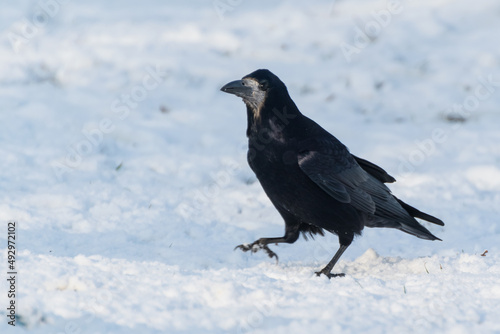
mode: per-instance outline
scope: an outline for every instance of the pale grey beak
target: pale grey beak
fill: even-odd
[[[243,98],[246,97],[251,97],[252,95],[252,89],[250,86],[246,85],[245,84],[243,80],[236,80],[231,82],[230,82],[225,85],[221,88],[221,91],[238,96]]]

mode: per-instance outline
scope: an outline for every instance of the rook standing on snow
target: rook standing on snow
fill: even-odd
[[[339,236],[340,247],[332,259],[317,275],[324,274],[328,277],[341,276],[345,274],[331,274],[332,268],[353,240],[355,235],[360,235],[364,227],[384,227],[395,228],[423,239],[432,240],[440,240],[416,221],[415,217],[443,226],[443,221],[420,211],[396,198],[384,184],[394,182],[394,178],[388,174],[381,168],[370,162],[352,155],[340,141],[306,116],[302,115],[290,97],[286,87],[282,81],[268,70],[258,70],[241,79],[231,82],[222,87],[221,91],[241,97],[247,106],[247,136],[249,140],[248,162],[268,196],[285,221],[285,233],[284,237],[262,238],[252,243],[236,246],[242,250],[255,252],[260,249],[265,250],[270,257],[278,257],[267,245],[274,243],[294,243],[301,233],[322,234],[324,229]]]

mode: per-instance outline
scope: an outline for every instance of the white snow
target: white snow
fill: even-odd
[[[500,5],[497,0],[417,1],[227,1],[100,1],[22,0],[3,4],[0,19],[0,244],[0,302],[0,333],[367,333],[500,333],[500,126]],[[222,85],[260,68],[268,68],[283,80],[300,109],[344,142],[353,153],[381,165],[399,181],[389,186],[399,198],[444,220],[446,227],[423,224],[444,241],[429,242],[391,229],[366,229],[345,253],[334,271],[345,272],[347,277],[329,280],[313,274],[328,262],[339,245],[334,235],[272,247],[279,256],[279,264],[262,253],[250,254],[232,250],[236,245],[251,242],[262,236],[282,236],[284,224],[246,164],[246,110],[241,100],[218,91]],[[7,324],[7,221],[18,221],[17,329]]]

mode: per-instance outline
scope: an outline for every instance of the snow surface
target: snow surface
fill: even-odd
[[[500,2],[492,0],[354,1],[142,1],[23,1],[3,1],[0,16],[0,194],[1,248],[6,249],[7,221],[18,221],[18,317],[16,329],[7,324],[6,251],[0,260],[0,333],[430,333],[500,333],[500,223],[500,43]],[[283,233],[283,223],[245,162],[245,107],[238,98],[219,92],[220,86],[259,68],[268,68],[283,80],[300,109],[342,140],[355,154],[379,164],[399,180],[390,187],[403,200],[444,220],[446,227],[424,224],[443,241],[430,242],[390,229],[366,229],[344,255],[335,270],[345,272],[347,277],[329,280],[313,274],[329,260],[339,245],[334,235],[272,247],[279,255],[279,264],[262,253],[250,254],[232,250],[236,245]]]

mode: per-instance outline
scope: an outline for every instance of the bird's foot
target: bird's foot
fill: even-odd
[[[320,274],[324,274],[326,276],[330,279],[333,277],[345,277],[345,274],[343,273],[339,273],[335,274],[330,272],[323,269],[323,270],[316,272],[315,272],[318,277],[322,275]]]
[[[277,263],[278,262],[278,258],[277,254],[270,249],[269,248],[266,244],[263,244],[258,240],[250,244],[244,244],[236,246],[235,249],[240,249],[245,252],[250,251],[254,253],[262,249],[262,250],[266,251],[267,255],[271,258],[275,258]]]

